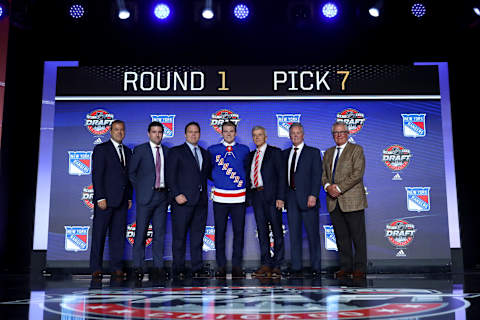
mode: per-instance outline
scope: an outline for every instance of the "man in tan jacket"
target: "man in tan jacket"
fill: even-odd
[[[352,276],[359,279],[365,278],[367,266],[365,222],[365,216],[364,209],[368,206],[363,181],[365,166],[365,159],[362,146],[348,142],[348,130],[344,122],[335,122],[332,127],[332,133],[336,146],[330,148],[324,153],[322,184],[327,194],[327,207],[334,227],[340,262],[340,270],[335,273],[335,278],[343,278]],[[352,241],[355,249],[355,254],[352,250]]]

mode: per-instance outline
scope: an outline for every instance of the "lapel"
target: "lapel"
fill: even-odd
[[[295,173],[298,172],[298,169],[301,168],[301,162],[304,157],[306,150],[307,145],[305,143],[300,154],[297,161],[297,164]]]
[[[113,153],[112,155],[119,167],[123,169],[123,167],[121,163],[121,160],[119,154],[114,145],[112,141],[110,140],[109,140],[110,152]],[[126,157],[126,153],[124,151],[124,153]]]
[[[352,147],[348,141],[344,148],[338,160],[337,166],[337,170],[340,165],[341,165],[342,161],[346,156],[347,158],[346,154],[347,154],[351,151],[351,147]]]
[[[196,169],[200,172],[200,170],[198,166],[194,155],[188,144],[185,141],[184,146],[184,151],[188,154],[187,157],[191,157],[190,158],[194,165]],[[202,162],[202,171],[205,166],[205,163],[206,157],[202,151],[202,149],[198,146],[200,151],[202,154],[203,161]]]
[[[264,156],[262,161],[262,165],[261,166],[260,171],[263,172],[264,165],[266,162],[267,164],[271,155],[271,147],[267,145]]]

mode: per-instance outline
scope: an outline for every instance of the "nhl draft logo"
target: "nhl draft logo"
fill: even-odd
[[[127,225],[127,231],[126,236],[127,240],[132,247],[133,245],[135,240],[136,230],[136,222]],[[151,224],[149,224],[146,241],[145,242],[145,246],[148,247],[151,245],[153,238],[152,240],[153,234],[153,228]]]
[[[91,184],[88,186],[83,187],[82,194],[82,201],[88,208],[92,210],[94,209],[93,196],[93,185]]]
[[[69,157],[69,163],[68,161],[69,169],[69,175],[88,175],[91,173],[91,169],[92,151],[68,151]]]
[[[278,137],[289,137],[289,130],[292,123],[299,123],[300,121],[301,114],[276,114],[277,120],[277,129]]]
[[[325,249],[327,250],[334,251],[338,251],[333,225],[324,225],[325,237]]]
[[[407,207],[408,211],[414,211],[418,212],[425,211],[430,211],[430,187],[405,187],[407,194]]]
[[[236,125],[238,126],[239,120],[240,122],[239,114],[235,113],[232,111],[225,109],[221,109],[214,113],[211,118],[210,126],[212,126],[217,133],[221,134],[222,132],[222,125],[223,123],[228,121],[232,122]]]
[[[402,180],[398,172],[404,169],[409,163],[411,159],[412,155],[409,149],[404,148],[403,146],[397,145],[393,145],[386,148],[382,151],[382,160],[388,168],[390,168],[395,174],[392,180],[396,180],[398,181]]]
[[[151,117],[151,121],[154,122],[160,122],[163,126],[164,130],[163,135],[163,137],[168,138],[173,138],[174,136],[174,120],[176,115],[150,115]]]
[[[406,256],[405,252],[405,248],[413,241],[416,230],[415,225],[405,220],[397,219],[386,225],[385,236],[390,243],[396,248],[398,249],[397,256]]]
[[[88,233],[90,226],[64,226],[65,230],[65,251],[87,251],[88,247]]]
[[[358,133],[363,127],[366,119],[365,118],[364,114],[355,109],[351,108],[348,108],[338,113],[337,114],[337,121],[345,123],[349,132],[350,136],[351,135]]]
[[[93,111],[86,115],[86,119],[85,120],[84,125],[88,130],[91,133],[96,136],[104,135],[111,129],[111,125],[114,120],[114,115],[102,109],[98,109]]]
[[[401,114],[403,122],[403,133],[405,137],[411,137],[415,138],[420,137],[426,137],[426,127],[425,120],[426,114]]]
[[[215,250],[215,227],[213,226],[206,226],[204,235],[203,242],[202,250],[206,252]]]

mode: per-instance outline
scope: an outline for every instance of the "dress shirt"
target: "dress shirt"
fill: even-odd
[[[197,152],[199,163],[200,168],[202,168],[203,159],[200,148],[198,145],[194,145],[186,141],[186,143],[189,147],[195,159],[195,152],[194,148],[196,147],[197,148]]]
[[[265,142],[259,149],[258,147],[256,151],[254,154],[253,161],[252,161],[250,177],[252,182],[252,188],[255,188],[254,182],[254,178],[255,160],[258,152],[260,149],[260,153],[258,161],[258,187],[264,186],[263,185],[263,180],[261,174],[261,168],[267,145]]]
[[[125,162],[125,151],[124,153],[123,143],[121,149],[122,155],[120,155],[120,151],[118,147],[120,144],[112,139],[110,139],[114,146],[120,161],[120,159],[124,159]],[[124,167],[126,164],[127,163],[123,163]]]
[[[163,150],[161,146],[162,145],[158,145],[159,149],[161,163],[160,164],[160,188],[164,188],[165,186],[165,176],[164,172],[165,164]],[[157,145],[155,144],[151,141],[149,141],[149,143],[152,151],[155,167],[157,163],[156,155],[157,151]]]
[[[298,162],[299,158],[304,146],[304,142],[303,142],[297,146],[292,146],[289,156],[288,161],[288,171],[286,172],[290,172],[290,170],[292,159],[294,152],[294,148],[298,148],[297,152],[296,159],[294,166],[294,170],[296,173],[296,169]],[[290,185],[290,174],[288,174],[288,185]]]
[[[344,149],[348,142],[345,143],[345,144],[338,146],[335,147],[335,149],[331,165],[331,172],[333,172],[333,168],[338,151],[339,153],[338,157],[339,159]],[[330,183],[326,183],[324,187],[325,192],[327,188],[330,184]],[[340,193],[341,191],[340,189],[337,184],[337,189]],[[337,161],[337,167],[338,165],[338,159]]]

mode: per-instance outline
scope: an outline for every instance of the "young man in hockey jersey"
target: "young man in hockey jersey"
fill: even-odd
[[[232,122],[224,122],[222,126],[223,142],[210,146],[208,150],[211,156],[212,166],[212,179],[214,184],[213,193],[213,204],[215,227],[215,240],[217,269],[216,278],[226,278],[226,268],[225,239],[228,218],[229,214],[232,220],[233,238],[232,269],[232,278],[245,277],[242,268],[244,241],[245,213],[246,187],[246,180],[245,165],[249,152],[249,148],[245,145],[239,144],[235,142],[236,132],[236,125]]]

